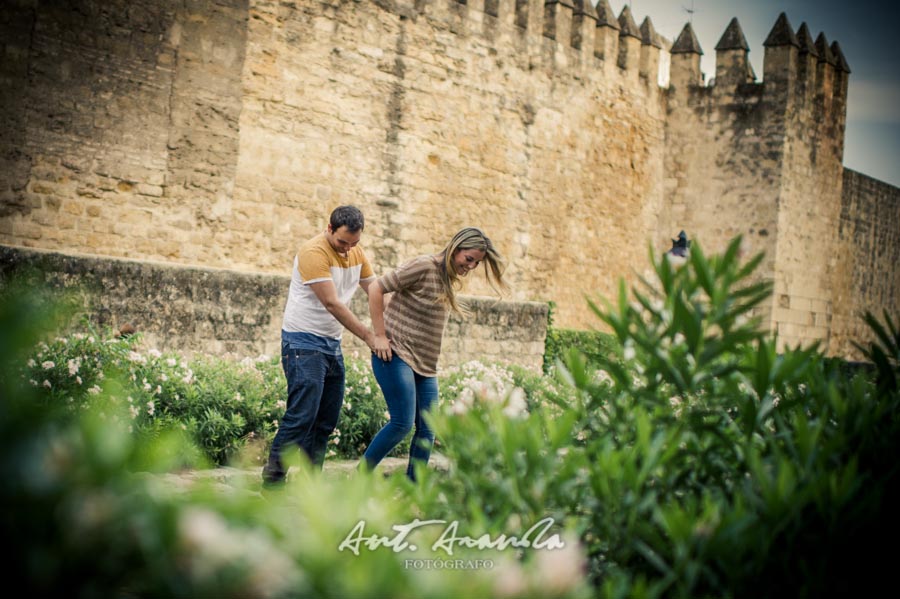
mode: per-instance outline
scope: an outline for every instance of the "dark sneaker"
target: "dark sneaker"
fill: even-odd
[[[279,486],[284,484],[287,473],[279,458],[272,459],[271,455],[269,459],[262,469],[262,475],[263,485],[274,485]]]

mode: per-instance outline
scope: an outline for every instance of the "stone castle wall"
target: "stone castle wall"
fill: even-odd
[[[614,291],[618,276],[631,276],[624,266],[643,261],[654,230],[661,187],[664,115],[658,85],[639,74],[640,41],[629,37],[633,68],[617,67],[618,52],[599,62],[587,37],[579,50],[543,35],[543,3],[496,2],[494,16],[472,2],[282,2],[226,0],[204,3],[122,1],[105,4],[83,1],[84,15],[40,7],[28,24],[35,34],[18,49],[32,64],[16,83],[28,99],[14,106],[21,116],[13,125],[26,150],[11,157],[20,178],[7,182],[0,241],[7,244],[256,272],[284,273],[299,242],[323,229],[329,210],[341,203],[357,203],[368,216],[365,244],[382,270],[420,253],[439,250],[460,226],[481,225],[508,257],[513,300],[556,300],[559,325],[576,326],[589,314],[583,294]],[[571,8],[558,22],[571,30]],[[474,284],[468,293],[491,294],[488,288]]]
[[[851,342],[868,339],[870,334],[860,315],[868,311],[882,321],[885,312],[895,319],[900,312],[900,208],[900,189],[846,168],[843,173],[842,196],[839,231],[835,234],[837,243],[836,251],[841,258],[841,279],[836,284],[834,317],[829,351],[839,355],[857,355]]]
[[[845,76],[838,60],[813,55],[780,20],[767,41],[764,80],[757,83],[746,61],[746,43],[735,21],[717,46],[716,84],[706,86],[699,71],[699,45],[674,43],[669,88],[659,88],[656,73],[665,50],[648,17],[638,28],[627,6],[617,18],[605,2],[528,0],[299,0],[291,3],[272,0],[78,0],[65,4],[15,0],[0,7],[0,35],[5,41],[0,83],[0,244],[282,277],[299,243],[323,229],[330,210],[341,202],[358,204],[368,217],[363,243],[380,273],[417,254],[438,250],[462,225],[481,225],[509,259],[510,301],[555,301],[557,326],[587,329],[599,324],[584,296],[612,296],[621,277],[631,282],[646,269],[648,244],[661,252],[681,228],[712,251],[743,233],[749,252],[767,252],[761,275],[775,280],[776,295],[761,312],[767,325],[789,344],[824,338],[837,353],[847,345],[833,340],[837,296],[870,293],[851,286],[849,259],[867,248],[846,243],[830,262],[819,261],[825,239],[834,239],[841,222],[841,191]],[[485,284],[470,280],[464,293],[491,295]],[[896,280],[898,266],[878,263],[878,271]],[[880,296],[867,294],[857,302],[874,306]]]

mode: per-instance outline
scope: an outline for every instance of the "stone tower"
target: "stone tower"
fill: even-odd
[[[666,194],[669,198],[661,231],[690,230],[712,251],[721,250],[738,233],[745,237],[745,252],[767,254],[760,275],[774,281],[773,300],[759,311],[765,325],[777,333],[783,345],[828,340],[832,316],[840,299],[835,282],[843,273],[836,232],[839,228],[843,166],[842,161],[848,67],[818,48],[829,49],[825,40],[813,47],[805,24],[797,36],[783,12],[778,18],[765,41],[763,82],[757,82],[747,56],[750,48],[736,18],[732,20],[716,46],[716,76],[709,86],[703,86],[699,69],[700,47],[688,23],[673,46],[667,122]]]

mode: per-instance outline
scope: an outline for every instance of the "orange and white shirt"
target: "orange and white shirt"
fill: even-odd
[[[358,246],[350,249],[346,258],[337,253],[325,237],[323,232],[302,245],[294,258],[290,288],[284,313],[282,329],[288,333],[301,332],[339,340],[345,327],[321,304],[310,284],[330,280],[334,283],[339,300],[347,306],[360,282],[375,278],[373,270],[362,249]]]

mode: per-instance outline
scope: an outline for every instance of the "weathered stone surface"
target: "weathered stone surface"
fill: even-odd
[[[900,311],[900,297],[852,284],[844,261],[863,266],[874,251],[871,275],[897,281],[896,248],[836,242],[842,222],[861,222],[862,214],[842,213],[870,202],[841,196],[848,68],[809,53],[808,30],[798,37],[780,16],[768,41],[763,81],[756,82],[735,26],[720,59],[722,80],[705,86],[699,68],[700,44],[688,26],[685,43],[667,52],[622,32],[606,1],[597,4],[596,26],[586,26],[583,2],[461,2],[453,0],[379,2],[232,0],[199,3],[174,0],[81,0],[67,3],[6,2],[0,11],[4,56],[0,76],[0,244],[228,271],[284,276],[299,243],[323,229],[328,213],[339,203],[357,203],[369,219],[363,242],[380,273],[418,254],[439,250],[460,226],[481,225],[508,258],[512,301],[556,302],[556,325],[579,328],[598,326],[584,296],[614,296],[620,277],[631,283],[646,269],[647,247],[662,252],[680,229],[714,252],[736,234],[744,234],[748,253],[766,251],[764,271],[791,307],[774,302],[760,313],[785,344],[823,339],[834,354],[850,352],[851,316],[836,318],[838,297],[854,297],[852,303]],[[671,83],[663,90],[651,72],[671,57]],[[466,294],[491,295],[485,283],[472,280]],[[898,221],[888,204],[884,227]],[[797,307],[819,305],[802,317]]]

